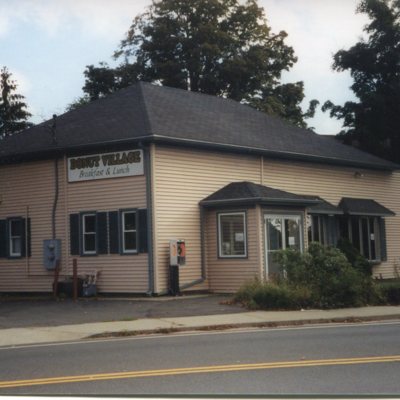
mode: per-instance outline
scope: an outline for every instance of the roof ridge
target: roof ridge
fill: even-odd
[[[253,182],[249,181],[245,181],[249,190],[252,195],[256,197],[260,197],[260,194],[256,188],[259,189],[259,186],[263,186],[264,185],[257,184]]]
[[[144,116],[144,122],[145,128],[147,131],[148,135],[152,135],[152,130],[147,103],[146,101],[146,97],[144,93],[143,88],[145,82],[139,81],[135,84],[138,86],[140,99],[141,99],[141,103],[143,108]]]

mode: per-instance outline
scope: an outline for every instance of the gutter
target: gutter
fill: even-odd
[[[271,199],[260,197],[255,197],[253,198],[225,199],[219,200],[215,200],[203,201],[199,203],[204,207],[213,207],[225,205],[233,205],[254,204],[279,205],[287,205],[289,206],[294,205],[303,206],[320,204],[322,202],[319,200],[313,200],[283,199],[275,198],[277,199]]]
[[[301,153],[280,151],[263,149],[263,148],[211,142],[191,139],[172,137],[154,134],[149,136],[154,142],[179,145],[193,147],[193,145],[209,149],[223,149],[241,153],[245,152],[259,155],[263,155],[269,158],[304,161],[328,165],[338,165],[370,169],[389,171],[400,170],[400,165],[395,164],[385,160],[390,165],[376,164],[375,163],[359,162],[352,160],[341,159],[334,157],[330,157],[318,156]]]
[[[246,153],[260,155],[274,159],[302,161],[327,165],[337,165],[356,168],[360,168],[392,172],[396,170],[400,170],[400,165],[395,164],[388,161],[386,165],[366,162],[359,162],[352,160],[341,159],[334,157],[330,157],[316,156],[302,153],[277,151],[248,146],[242,146],[230,144],[217,143],[192,139],[186,139],[154,134],[149,134],[136,137],[103,141],[94,143],[84,144],[79,144],[54,148],[49,148],[43,151],[36,151],[8,156],[0,156],[0,164],[4,164],[16,162],[26,159],[30,160],[41,159],[48,157],[51,158],[58,154],[62,155],[75,152],[82,153],[82,150],[89,149],[97,149],[102,146],[123,145],[133,145],[139,142],[146,143],[155,143],[175,145],[179,145],[185,147],[193,147],[214,150],[222,150],[239,153]]]
[[[147,146],[142,146],[138,145],[144,152],[144,165],[146,184],[147,222],[147,230],[148,252],[148,290],[147,295],[152,296],[154,292],[154,257],[153,253],[154,249],[153,244],[153,218],[152,195],[151,166],[150,153],[150,148]]]

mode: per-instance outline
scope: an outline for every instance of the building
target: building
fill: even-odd
[[[140,83],[0,141],[0,292],[51,292],[54,271],[45,268],[45,240],[60,239],[61,278],[72,275],[72,261],[77,258],[79,274],[96,270],[99,274],[98,289],[104,293],[139,293],[164,294],[168,289],[169,261],[169,241],[174,238],[186,240],[186,264],[180,267],[181,289],[232,292],[247,280],[257,277],[264,279],[277,272],[271,255],[278,249],[289,247],[304,250],[310,240],[334,245],[339,236],[347,236],[374,265],[374,276],[391,279],[398,272],[400,256],[400,174],[397,165],[303,129],[298,128],[234,101],[146,83]]]

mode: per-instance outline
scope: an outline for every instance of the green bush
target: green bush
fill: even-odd
[[[380,283],[380,282],[377,284],[380,288],[383,294],[384,299],[385,299],[387,304],[396,305],[400,305],[400,281],[392,281],[390,282],[384,282]]]
[[[368,276],[372,276],[372,264],[363,256],[360,253],[352,244],[349,240],[344,238],[340,238],[337,244],[337,248],[343,253],[354,268],[360,272]]]
[[[242,287],[236,295],[235,300],[242,303],[251,308],[274,309],[295,309],[312,307],[323,308],[336,308],[356,306],[362,306],[368,304],[382,304],[384,297],[380,289],[366,272],[361,259],[355,256],[354,261],[357,267],[353,266],[343,252],[336,248],[322,246],[317,243],[311,243],[307,252],[303,253],[290,249],[283,250],[276,253],[275,260],[282,267],[278,278],[273,282],[262,283],[258,281],[251,282]]]
[[[245,284],[236,294],[234,300],[243,304],[248,308],[253,309],[286,310],[290,309],[295,310],[308,307],[312,304],[311,297],[312,295],[310,290],[303,286],[291,286],[281,283],[265,282],[263,283],[256,280],[256,281]]]

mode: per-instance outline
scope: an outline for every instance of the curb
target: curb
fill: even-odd
[[[162,328],[142,330],[125,330],[112,332],[108,331],[101,333],[88,336],[82,339],[89,339],[136,336],[145,335],[170,334],[184,332],[195,332],[199,331],[203,332],[225,330],[243,328],[266,328],[275,328],[283,326],[299,326],[316,324],[353,323],[380,321],[393,320],[400,319],[400,314],[395,314],[391,315],[376,316],[360,317],[344,317],[328,318],[312,319],[296,320],[280,321],[260,322],[229,324],[209,325],[190,327],[180,327]]]

